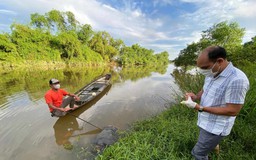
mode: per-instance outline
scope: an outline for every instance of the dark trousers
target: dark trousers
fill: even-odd
[[[64,108],[68,106],[68,104],[70,108],[73,108],[75,103],[75,101],[74,97],[66,97],[68,98],[64,98],[60,107],[60,108]],[[56,116],[62,116],[66,115],[66,112],[65,112],[58,110],[53,110],[52,114]]]
[[[200,132],[198,140],[196,144],[192,150],[191,152],[195,159],[198,160],[208,160],[208,155],[220,142],[224,136],[218,135],[213,134],[206,131],[204,129],[200,128]]]

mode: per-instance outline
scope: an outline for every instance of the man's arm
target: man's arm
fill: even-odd
[[[240,111],[242,107],[242,104],[234,104],[228,103],[227,102],[226,107],[203,107],[203,112],[206,112],[218,115],[233,116],[237,116]],[[198,103],[195,107],[196,111],[197,110],[201,107],[200,106]]]
[[[79,97],[78,96],[74,94],[68,93],[67,95],[75,98],[75,100],[79,100]]]

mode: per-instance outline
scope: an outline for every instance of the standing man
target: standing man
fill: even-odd
[[[71,94],[66,91],[62,89],[60,89],[60,84],[59,80],[55,79],[51,79],[49,82],[51,89],[46,92],[45,96],[45,100],[48,105],[49,109],[52,114],[52,116],[61,116],[65,115],[67,111],[74,109],[78,107],[73,104],[75,104],[75,100],[79,100],[79,97],[73,94]],[[70,107],[71,108],[65,108],[68,104]],[[65,98],[63,97],[67,95],[70,97],[66,98]]]
[[[249,83],[248,79],[244,73],[240,70],[232,65],[232,63],[227,61],[226,56],[226,52],[224,48],[217,46],[210,46],[203,50],[199,55],[197,59],[197,66],[202,74],[205,75],[205,79],[203,88],[200,92],[196,94],[192,93],[186,93],[186,101],[182,101],[181,103],[186,105],[187,107],[192,108],[198,111],[198,119],[197,124],[200,130],[198,140],[191,152],[195,159],[200,160],[208,160],[208,153],[214,149],[220,142],[222,138],[230,134],[232,128],[234,124],[235,119],[241,109],[245,99],[246,93],[249,88]],[[200,105],[194,102],[196,100],[200,100]]]

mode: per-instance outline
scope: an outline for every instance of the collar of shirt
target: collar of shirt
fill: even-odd
[[[232,74],[234,66],[233,66],[232,62],[229,62],[229,63],[225,69],[216,77],[215,78],[211,77],[214,79],[216,79],[220,77],[227,77],[231,74]]]

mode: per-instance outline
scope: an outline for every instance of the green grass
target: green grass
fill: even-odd
[[[135,123],[131,129],[131,130],[125,133],[124,137],[120,139],[117,143],[109,147],[104,151],[103,155],[98,156],[98,159],[163,159],[191,159],[190,151],[196,141],[198,130],[196,126],[196,113],[188,111],[188,109],[183,106],[177,105],[159,115],[150,119]]]
[[[190,152],[197,140],[199,130],[196,124],[197,118],[197,112],[177,103],[159,115],[146,120],[135,123],[129,131],[124,132],[118,142],[113,145],[106,148],[103,153],[95,158],[99,160],[111,160],[109,159],[118,160],[125,160],[129,159],[136,160],[145,160],[152,159],[157,160],[172,159],[176,160],[177,159],[188,160],[193,159]],[[253,73],[255,70],[255,66],[251,67],[246,67],[246,73],[250,80],[250,89],[247,94],[246,101],[239,115],[238,115],[230,135],[224,138],[220,145],[220,154],[218,155],[212,152],[209,156],[214,160],[238,160],[242,159],[247,160],[252,160],[256,159],[256,137],[255,139],[256,131],[256,100],[255,96],[256,94],[256,79]],[[194,90],[199,91],[201,86],[197,84],[203,84],[202,77],[193,76],[182,73],[174,73],[176,82],[182,91]],[[181,96],[176,98],[180,100]]]

